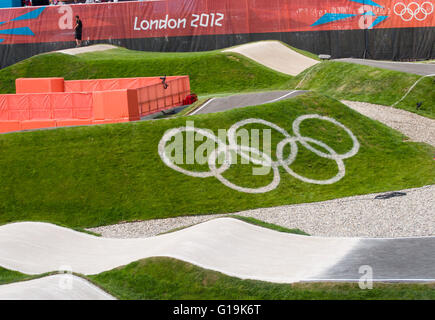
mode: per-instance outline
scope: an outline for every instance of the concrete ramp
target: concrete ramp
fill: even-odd
[[[6,268],[29,274],[36,274],[60,270],[66,266],[75,273],[95,274],[121,266],[140,259],[157,256],[172,257],[189,262],[201,267],[221,272],[231,276],[282,283],[290,283],[313,277],[328,270],[353,249],[359,240],[355,239],[311,237],[278,232],[249,224],[232,218],[223,218],[213,220],[172,233],[144,239],[112,239],[96,237],[51,224],[30,222],[8,224],[0,227],[0,265]]]
[[[4,285],[0,285],[0,300],[114,300],[115,298],[102,290],[85,279],[72,275],[62,274],[58,274],[37,279],[9,284]]]
[[[233,52],[241,54],[271,69],[290,75],[295,76],[297,75],[306,69],[320,62],[319,61],[312,59],[293,50],[278,41],[261,41],[259,42],[250,43],[235,47],[223,50],[223,52]]]
[[[85,46],[74,48],[61,50],[55,51],[57,52],[70,55],[74,55],[93,52],[104,51],[117,48],[119,47],[107,44],[98,44],[96,45],[89,46]]]
[[[332,238],[304,236],[274,231],[243,222],[232,218],[221,218],[208,221],[183,230],[150,238],[128,239],[113,239],[96,237],[51,224],[34,222],[11,223],[0,227],[0,266],[29,274],[39,274],[44,272],[65,270],[85,274],[97,274],[145,258],[160,256],[171,257],[191,263],[203,268],[218,271],[228,275],[244,279],[251,279],[282,283],[290,283],[300,281],[357,281],[361,276],[359,267],[366,265],[373,269],[373,281],[435,281],[435,237],[385,239],[355,238]]]

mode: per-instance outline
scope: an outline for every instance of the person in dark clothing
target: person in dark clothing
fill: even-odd
[[[76,44],[77,47],[81,46],[82,40],[82,29],[83,27],[82,22],[77,14],[76,19],[76,24],[74,28],[75,32],[75,36]]]

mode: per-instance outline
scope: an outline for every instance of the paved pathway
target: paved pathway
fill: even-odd
[[[0,300],[113,300],[115,298],[91,283],[84,279],[73,275],[63,274],[55,274],[57,275],[48,276],[32,280],[18,282],[4,285],[0,285]]]
[[[240,108],[244,107],[276,102],[282,100],[292,98],[307,91],[299,90],[292,90],[290,91],[280,91],[260,92],[256,93],[240,94],[223,97],[212,98],[190,113],[191,115],[196,114],[200,114],[220,112],[236,108]]]
[[[320,61],[312,59],[293,50],[279,41],[273,40],[268,41],[262,41],[250,43],[238,46],[223,50],[223,52],[235,52],[243,55],[274,70],[290,75],[294,76],[308,68],[320,62]]]
[[[231,218],[221,218],[208,221],[176,232],[145,239],[110,239],[96,237],[50,224],[30,222],[4,225],[0,227],[0,266],[25,273],[34,274],[58,270],[60,266],[70,266],[72,271],[85,274],[95,274],[118,267],[143,258],[158,256],[166,256],[186,261],[207,269],[213,270],[244,279],[253,279],[281,283],[289,283],[301,281],[321,279],[336,280],[356,280],[360,277],[358,268],[362,265],[370,265],[373,269],[374,280],[405,281],[435,281],[435,237],[398,239],[371,239],[304,236],[279,232],[256,226]]]
[[[348,62],[353,63],[375,67],[381,68],[403,72],[411,73],[421,75],[426,75],[435,74],[435,64],[428,64],[408,62],[398,62],[384,61],[363,59],[345,58],[340,59],[336,59],[333,61]]]

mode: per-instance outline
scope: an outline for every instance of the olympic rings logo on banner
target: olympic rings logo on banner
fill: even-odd
[[[168,130],[161,139],[158,146],[158,152],[163,162],[169,167],[181,173],[194,177],[204,178],[213,176],[226,186],[238,191],[248,193],[262,193],[274,190],[280,184],[280,174],[278,169],[281,165],[287,173],[299,180],[307,183],[324,185],[334,183],[345,177],[345,166],[343,160],[354,156],[359,150],[360,145],[356,137],[349,129],[339,122],[332,118],[315,114],[301,116],[294,120],[292,127],[294,136],[290,135],[287,131],[272,123],[261,119],[252,118],[243,120],[236,123],[231,126],[226,135],[229,142],[229,146],[210,131],[193,127],[181,127]],[[188,131],[197,133],[211,140],[218,146],[208,156],[207,163],[210,171],[192,171],[182,168],[176,164],[168,156],[165,148],[169,141],[180,133]],[[223,177],[223,173],[231,166],[231,150],[250,163],[258,165],[266,165],[273,169],[273,180],[269,185],[257,188],[248,188],[239,186],[231,182]],[[323,142],[312,138],[300,135],[300,124],[306,119],[317,119],[327,121],[332,123],[346,131],[353,143],[351,150],[346,153],[340,154]],[[242,145],[237,145],[237,139],[236,134],[238,129],[244,126],[253,123],[265,125],[277,131],[285,137],[278,143],[276,153],[277,161],[273,161],[269,155],[255,148]],[[293,171],[289,166],[295,161],[298,151],[298,146],[297,142],[310,151],[322,158],[330,159],[336,162],[338,168],[338,172],[334,177],[323,180],[317,180],[305,177]],[[216,167],[216,161],[220,154],[224,154],[225,160],[220,167]],[[284,159],[283,150],[287,144],[291,147],[289,156]],[[317,145],[325,151],[321,151],[311,145]],[[249,154],[253,154],[263,160],[256,159]]]
[[[401,2],[397,2],[394,6],[393,10],[395,14],[401,17],[403,21],[410,21],[414,18],[419,21],[423,21],[433,12],[434,8],[433,4],[427,1],[420,4],[416,2],[412,2],[407,5]]]

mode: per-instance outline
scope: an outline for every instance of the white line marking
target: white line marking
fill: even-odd
[[[377,282],[387,281],[390,282],[394,281],[407,282],[435,282],[435,279],[371,279],[372,281]],[[325,282],[329,281],[346,282],[358,282],[362,279],[336,279],[333,278],[329,279],[304,279],[299,281],[304,282]]]
[[[402,101],[412,90],[418,83],[419,82],[424,78],[428,77],[432,77],[435,76],[435,74],[429,74],[431,75],[427,75],[423,76],[416,81],[410,88],[402,98],[390,106],[393,107]]]
[[[278,98],[265,102],[262,104],[272,103],[280,100],[281,99],[285,98],[285,97],[290,95],[298,91],[299,90],[294,90]]]
[[[190,115],[194,115],[195,114],[206,106],[212,101],[216,98],[212,98],[209,100],[204,104],[195,110],[191,113],[190,114]]]
[[[260,103],[263,104],[272,103],[284,98],[298,91],[299,90],[296,90],[292,91],[283,95],[283,96],[277,98],[266,102]],[[201,110],[205,107],[212,101],[216,98],[212,98],[200,107],[192,112],[190,115],[194,115],[195,114]]]

